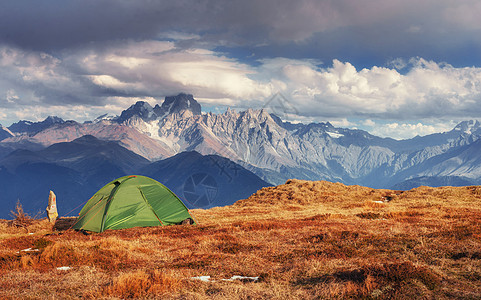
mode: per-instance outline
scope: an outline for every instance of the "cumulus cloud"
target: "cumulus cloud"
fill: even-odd
[[[345,118],[341,119],[328,121],[336,127],[349,128],[356,128],[356,126],[357,124],[348,120]]]
[[[18,106],[40,104],[50,104],[55,103],[59,104],[88,102],[90,95],[85,87],[82,77],[75,73],[75,71],[64,65],[62,60],[43,52],[35,52],[4,46],[0,48],[0,66],[3,70],[0,74],[0,88],[7,91],[6,95],[0,99],[0,107],[10,107],[14,105]]]
[[[453,129],[456,124],[453,122],[447,122],[439,123],[441,122],[423,124],[422,122],[412,123],[397,122],[391,123],[380,122],[371,124],[366,128],[371,134],[382,137],[389,137],[397,139],[407,139],[411,138],[415,136],[423,136],[436,133],[449,131]]]
[[[131,96],[138,96],[142,95],[160,97],[184,91],[206,98],[210,98],[212,103],[217,97],[221,105],[222,99],[229,98],[238,100],[242,99],[246,100],[266,97],[273,93],[269,85],[249,78],[249,74],[254,72],[251,67],[238,61],[221,56],[211,50],[201,49],[175,49],[170,42],[150,41],[139,43],[130,42],[125,44],[120,48],[113,48],[100,53],[87,54],[76,58],[79,62],[79,67],[83,68],[87,78],[100,89],[111,90]]]
[[[371,119],[367,119],[361,122],[362,124],[363,125],[369,127],[373,127],[377,124],[372,120]]]
[[[428,61],[418,57],[410,61],[409,71],[405,74],[401,74],[395,68],[375,67],[368,69],[357,70],[351,63],[335,60],[330,68],[320,68],[315,65],[307,63],[290,63],[283,60],[272,60],[266,63],[268,72],[280,79],[285,83],[284,93],[295,103],[300,113],[307,116],[328,117],[338,118],[347,116],[356,117],[390,119],[422,119],[435,117],[440,118],[475,118],[481,115],[481,68],[472,67],[468,68],[456,68],[448,64]],[[274,71],[273,65],[277,65],[277,72]]]

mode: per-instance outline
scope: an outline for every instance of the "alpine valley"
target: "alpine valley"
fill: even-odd
[[[404,140],[376,137],[365,131],[334,127],[330,123],[292,124],[265,110],[250,109],[240,112],[228,109],[223,114],[203,113],[200,105],[192,95],[182,93],[176,96],[166,97],[164,102],[153,107],[147,102],[139,101],[115,117],[105,115],[88,122],[65,121],[57,117],[49,117],[41,122],[22,121],[0,129],[0,184],[3,192],[0,198],[1,218],[7,217],[18,199],[31,211],[44,210],[49,189],[54,190],[58,197],[60,214],[65,213],[84,202],[103,185],[116,178],[129,174],[140,174],[149,176],[163,183],[181,197],[189,207],[207,207],[228,205],[247,197],[262,187],[284,183],[288,179],[324,180],[380,188],[409,189],[422,185],[434,186],[449,185],[472,185],[481,183],[481,123],[473,120],[462,122],[450,131]]]

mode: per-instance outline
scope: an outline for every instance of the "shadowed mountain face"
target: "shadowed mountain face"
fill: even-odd
[[[53,145],[43,150],[36,152],[41,156],[59,165],[71,168],[83,173],[90,178],[96,172],[94,171],[99,169],[100,173],[107,174],[111,171],[112,175],[116,176],[119,172],[124,173],[130,173],[141,167],[150,163],[149,161],[141,156],[130,151],[114,142],[100,140],[88,134],[71,142],[59,143]]]
[[[139,118],[146,122],[154,120],[158,120],[168,115],[180,113],[184,111],[190,111],[194,115],[201,115],[201,106],[193,97],[193,95],[182,93],[176,96],[167,96],[160,107],[158,104],[153,107],[148,103],[143,101],[139,101],[121,113],[120,117],[116,118],[115,122],[122,123],[134,117]]]
[[[149,163],[146,159],[124,148],[113,142],[102,141],[92,136],[86,136],[70,142],[56,144],[39,151],[17,150],[0,160],[0,187],[3,192],[0,196],[0,204],[2,208],[1,218],[6,218],[17,200],[21,201],[26,211],[32,214],[39,212],[44,212],[47,202],[49,190],[53,190],[60,201],[59,205],[60,213],[66,213],[91,196],[95,191],[108,182]]]
[[[0,141],[13,136],[14,135],[9,129],[4,127],[0,125]]]
[[[35,122],[27,121],[23,120],[13,124],[7,128],[13,133],[17,133],[16,134],[20,133],[29,134],[34,134],[43,130],[55,124],[62,124],[66,122],[60,118],[53,116],[49,116],[43,121],[39,122]]]
[[[164,116],[171,114],[180,113],[186,110],[191,111],[195,115],[201,115],[201,106],[193,97],[193,95],[189,94],[182,93],[176,96],[169,96],[165,98],[165,100],[160,107],[157,104],[154,108],[154,112],[155,110],[157,114],[161,119]]]
[[[246,198],[259,189],[270,186],[270,184],[261,179],[253,173],[226,158],[215,155],[210,155],[204,156],[196,152],[184,152],[170,158],[153,163],[141,169],[140,173],[153,178],[159,181],[168,187],[183,200],[186,205],[190,208],[207,208],[215,206],[223,206],[232,204],[237,200]]]
[[[166,160],[153,163],[114,142],[100,140],[92,136],[85,136],[71,142],[57,143],[39,151],[16,150],[0,160],[0,188],[3,192],[0,196],[0,218],[10,218],[9,212],[14,209],[16,201],[19,200],[27,213],[34,215],[38,212],[43,214],[47,205],[49,190],[53,190],[57,195],[58,209],[61,216],[65,214],[74,215],[78,213],[82,205],[100,188],[114,179],[131,174],[147,175],[169,187],[182,198],[186,199],[185,203],[191,208],[219,206],[231,204],[238,200],[249,196],[260,188],[269,185],[251,172],[224,158],[216,156],[203,156],[194,152],[178,154]]]

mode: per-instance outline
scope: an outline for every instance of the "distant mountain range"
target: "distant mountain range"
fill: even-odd
[[[69,142],[57,143],[38,151],[24,150],[15,150],[0,160],[0,208],[0,218],[8,218],[18,198],[28,213],[44,212],[48,200],[49,190],[53,190],[57,196],[59,214],[77,215],[81,207],[77,207],[87,201],[96,191],[109,182],[126,174],[142,174],[155,179],[164,184],[180,197],[189,208],[205,208],[229,205],[240,199],[247,198],[259,189],[270,185],[251,172],[225,158],[214,155],[204,156],[196,152],[184,152],[164,160],[152,162],[114,142],[100,140],[92,136],[87,135]]]
[[[56,169],[59,174],[66,172],[62,179],[74,178],[83,188],[118,175],[140,171],[157,176],[161,181],[178,183],[186,173],[199,173],[186,185],[172,185],[176,193],[189,195],[189,187],[195,192],[199,182],[210,182],[213,177],[218,186],[206,185],[205,195],[221,195],[225,192],[239,198],[242,193],[238,194],[239,184],[235,185],[226,192],[224,185],[241,179],[237,176],[219,186],[221,178],[200,172],[217,159],[222,161],[222,165],[232,164],[242,169],[242,178],[252,188],[269,184],[280,184],[291,178],[332,181],[381,188],[397,187],[407,189],[421,185],[454,185],[479,184],[481,180],[481,123],[473,120],[461,122],[451,131],[403,140],[376,137],[365,131],[334,127],[329,123],[291,124],[264,110],[248,110],[239,112],[228,109],[224,114],[202,113],[200,105],[192,95],[181,94],[165,98],[164,102],[153,107],[147,102],[140,101],[123,111],[120,116],[102,116],[93,121],[82,123],[50,117],[41,122],[22,121],[0,129],[0,163],[2,173],[23,161],[29,163],[20,167],[18,176],[27,176],[28,166],[42,163]],[[62,152],[71,153],[69,142],[92,146],[97,149],[65,158]],[[131,151],[125,158],[129,163],[120,167],[107,158],[120,149]],[[103,154],[101,161],[106,164],[104,173],[98,167],[96,152]],[[54,183],[42,182],[48,190]],[[199,203],[212,202],[190,197]],[[22,197],[12,192],[9,199]],[[54,156],[46,155],[57,148]],[[110,153],[105,148],[116,149]],[[157,170],[167,170],[171,171],[163,173]],[[193,166],[200,166],[198,172]],[[225,175],[222,180],[230,178]]]

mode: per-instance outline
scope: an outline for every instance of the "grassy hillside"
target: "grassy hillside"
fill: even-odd
[[[46,220],[29,222],[25,220],[0,222],[0,298],[23,299],[113,298],[212,299],[299,299],[322,298],[423,299],[481,299],[481,187],[449,187],[433,188],[423,187],[404,192],[345,185],[337,183],[292,180],[283,185],[262,189],[249,198],[228,207],[191,211],[200,225],[128,229],[88,235],[70,230],[55,232]],[[258,277],[258,281],[240,280],[224,281],[235,275]],[[197,276],[210,276],[210,281],[196,280]],[[57,267],[71,267],[64,271]]]

